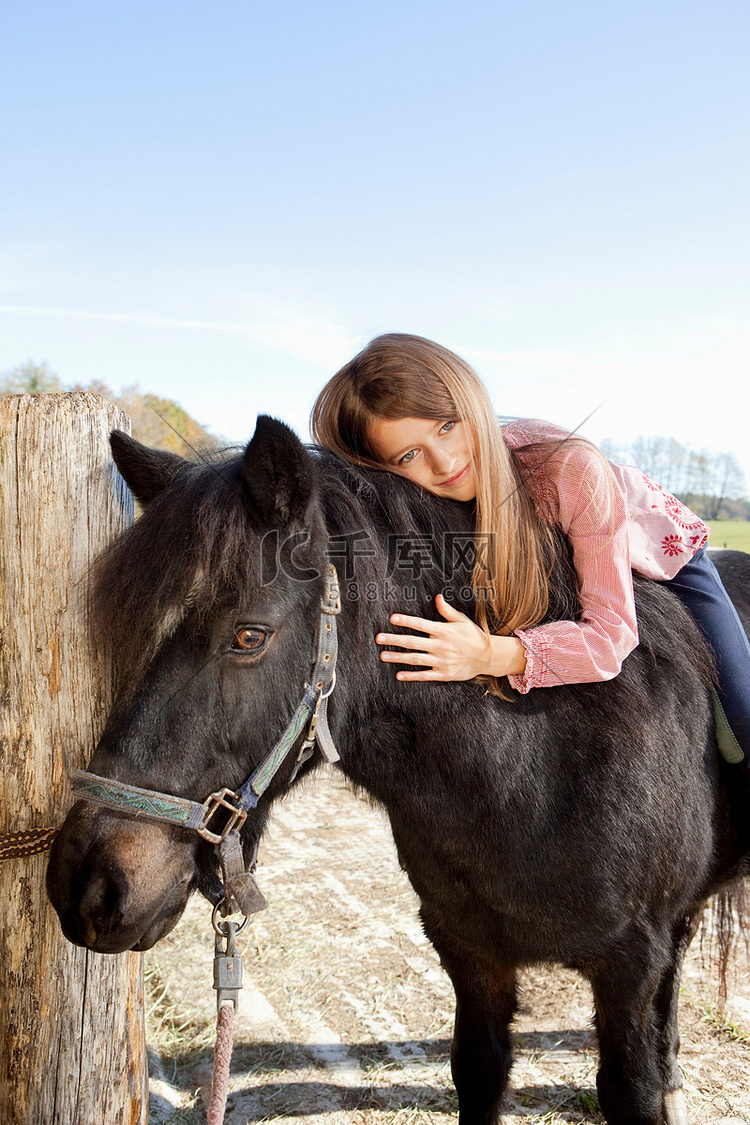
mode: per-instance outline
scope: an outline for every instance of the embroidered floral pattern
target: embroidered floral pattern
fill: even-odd
[[[680,501],[670,494],[665,492],[664,495],[664,502],[666,510],[676,524],[684,529],[691,530],[696,530],[702,526],[701,521],[697,520],[693,513],[688,510]]]
[[[689,540],[690,545],[695,549],[704,544],[707,538],[703,524],[685,505],[646,474],[642,473],[644,482],[650,491],[661,494],[665,511],[670,518],[678,527],[688,531],[697,531],[701,534],[691,536]],[[673,555],[681,554],[681,550],[668,550],[663,543],[663,549]],[[659,510],[659,504],[651,504],[651,510]]]
[[[682,553],[684,548],[682,536],[676,534],[672,534],[664,537],[661,544],[662,549],[664,553],[672,557],[676,556]]]

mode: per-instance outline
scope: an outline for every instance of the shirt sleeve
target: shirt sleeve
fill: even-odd
[[[523,676],[508,676],[510,684],[524,694],[532,688],[608,680],[617,675],[626,656],[638,645],[638,637],[628,536],[625,497],[603,458],[581,443],[571,442],[536,470],[545,475],[540,490],[558,511],[554,513],[572,548],[573,561],[578,578],[582,615],[579,621],[558,621],[515,632],[526,650],[527,665]],[[538,491],[527,483],[530,492]]]

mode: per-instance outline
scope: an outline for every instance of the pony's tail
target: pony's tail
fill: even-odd
[[[718,968],[718,1013],[723,1016],[728,996],[727,975],[731,958],[740,944],[744,946],[746,957],[750,951],[750,893],[747,882],[743,880],[732,884],[723,889],[711,899],[704,913],[700,941],[701,954],[707,954],[711,960],[715,960]]]

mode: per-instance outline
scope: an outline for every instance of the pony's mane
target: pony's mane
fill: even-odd
[[[191,610],[201,617],[257,577],[258,553],[249,549],[253,531],[253,518],[240,476],[241,453],[233,448],[210,453],[197,462],[186,464],[174,484],[148,504],[141,516],[95,560],[90,587],[89,616],[95,641],[114,654],[119,673],[129,679],[137,676]]]
[[[121,676],[132,681],[190,612],[205,620],[219,603],[229,603],[260,580],[259,539],[268,528],[260,523],[241,479],[242,450],[229,448],[209,453],[196,462],[186,462],[173,484],[148,504],[141,515],[94,563],[89,595],[89,617],[98,645],[113,652]],[[440,500],[391,474],[359,470],[326,451],[312,449],[311,470],[319,479],[319,491],[332,534],[361,532],[376,550],[373,556],[357,558],[357,578],[364,586],[377,581],[379,589],[396,589],[398,574],[389,582],[385,545],[388,535],[404,531],[427,536],[436,546],[444,541],[443,533],[462,525],[469,533],[473,525],[473,507]]]

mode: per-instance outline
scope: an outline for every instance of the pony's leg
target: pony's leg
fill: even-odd
[[[512,1041],[510,1023],[516,1009],[516,969],[498,965],[489,966],[463,963],[459,969],[448,969],[456,995],[456,1013],[451,1055],[451,1067],[459,1102],[459,1125],[494,1125],[500,1118],[500,1104],[507,1085],[512,1059]]]
[[[433,933],[426,923],[425,930],[440,955],[442,963],[451,979],[456,997],[456,1012],[451,1055],[452,1074],[459,1101],[458,1125],[496,1125],[500,1118],[500,1104],[507,1084],[512,1058],[512,1042],[509,1025],[516,1009],[516,983],[515,968],[477,958],[474,954],[456,948],[442,935]]]
[[[651,941],[641,934],[640,939],[632,940],[588,974],[593,988],[600,1049],[600,1067],[597,1077],[597,1089],[601,1108],[609,1125],[658,1125],[662,1120],[664,1084],[662,1069],[661,1039],[658,1028],[654,1026],[654,1007],[669,961],[668,949],[654,936]]]
[[[696,932],[703,913],[701,909],[694,914],[686,916],[675,927],[673,934],[674,941],[673,955],[661,981],[654,1000],[654,1025],[660,1036],[659,1049],[659,1062],[663,1080],[664,1098],[663,1114],[666,1125],[689,1125],[682,1090],[683,1079],[677,1060],[680,1042],[677,1019],[680,981],[683,961],[689,945]]]

